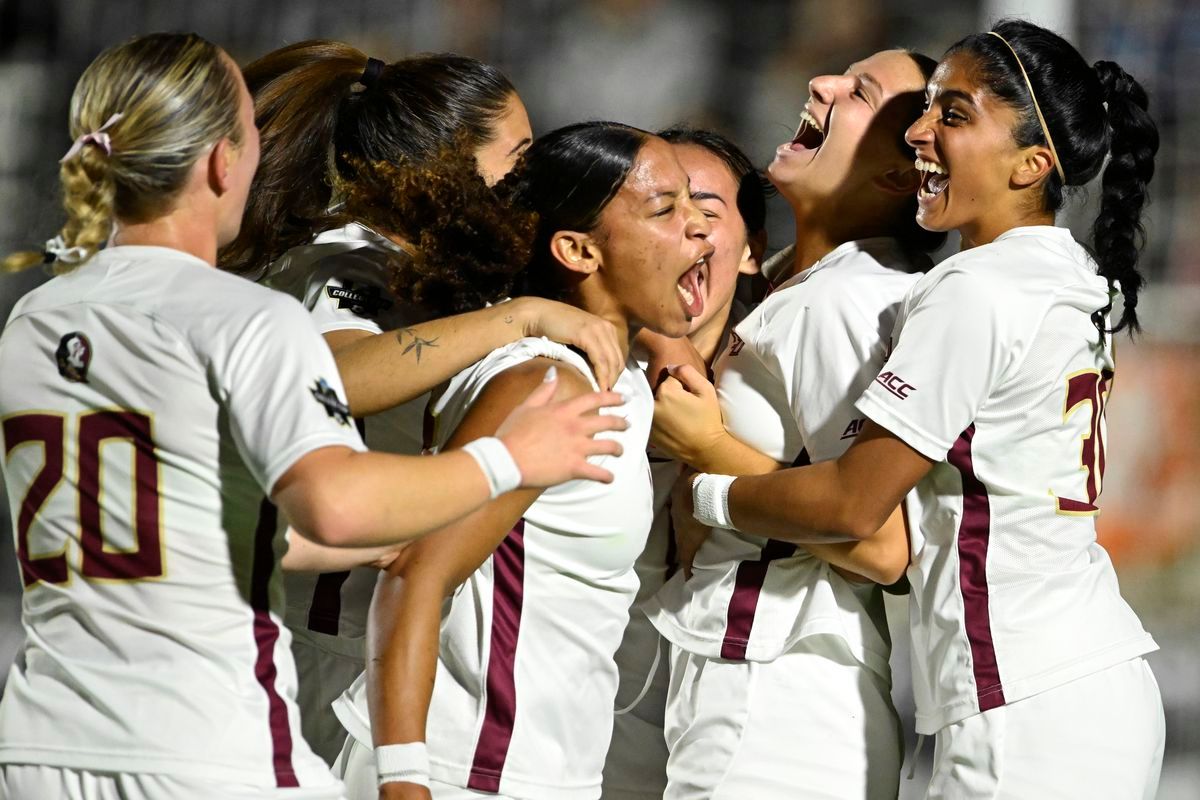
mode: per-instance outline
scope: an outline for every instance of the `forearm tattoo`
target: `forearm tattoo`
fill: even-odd
[[[423,347],[437,347],[438,336],[431,339],[425,339],[416,334],[415,330],[411,328],[405,328],[397,331],[397,342],[404,345],[405,334],[412,338],[402,351],[402,355],[406,355],[411,351],[415,351],[415,356],[418,363],[420,362],[421,355]]]

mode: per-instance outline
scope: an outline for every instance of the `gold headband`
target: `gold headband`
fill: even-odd
[[[987,32],[1003,42],[1013,55],[1023,76],[1032,100],[1035,112],[1048,145],[1054,159],[1054,166],[1063,184],[1066,185],[1066,178],[1046,122],[1036,98],[1030,79],[1021,61],[1014,48],[999,34],[993,31]]]

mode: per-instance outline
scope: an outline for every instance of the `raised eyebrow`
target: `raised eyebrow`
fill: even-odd
[[[727,207],[728,207],[728,203],[719,195],[713,192],[701,191],[698,191],[691,193],[691,199],[695,202],[707,200],[717,200]]]
[[[973,108],[978,107],[971,95],[961,90],[953,89],[945,89],[938,93],[938,100],[958,100]]]
[[[528,147],[532,142],[531,137],[525,137],[516,144],[508,153],[509,156],[517,153],[523,149]]]
[[[879,94],[883,95],[883,88],[881,84],[875,76],[868,72],[863,71],[854,74],[862,82],[872,85]]]
[[[677,198],[680,193],[676,190],[660,190],[655,192],[645,199],[643,203],[648,203],[663,197],[669,197],[673,199]]]

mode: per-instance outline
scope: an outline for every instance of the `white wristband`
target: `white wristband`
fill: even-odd
[[[692,486],[694,510],[693,515],[696,520],[710,527],[736,530],[730,518],[728,503],[729,486],[736,480],[735,476],[708,474],[700,474],[695,477]]]
[[[376,747],[374,751],[379,787],[388,782],[408,782],[429,788],[429,761],[425,742],[414,742],[403,744],[393,744]]]
[[[519,488],[522,482],[521,472],[510,452],[500,439],[495,437],[485,437],[471,441],[462,448],[476,460],[488,482],[491,498],[494,499],[504,493]]]

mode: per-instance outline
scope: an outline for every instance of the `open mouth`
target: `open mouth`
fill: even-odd
[[[793,151],[818,150],[825,141],[825,130],[823,126],[806,108],[801,112],[799,126],[789,146]]]
[[[922,179],[918,194],[918,200],[926,200],[934,198],[944,192],[948,185],[950,179],[946,168],[936,163],[917,158],[915,162],[915,168],[922,173]]]
[[[705,295],[703,290],[708,280],[708,262],[711,255],[711,249],[695,262],[679,279],[677,283],[677,290],[686,314],[689,319],[697,317],[703,312],[705,304]]]

